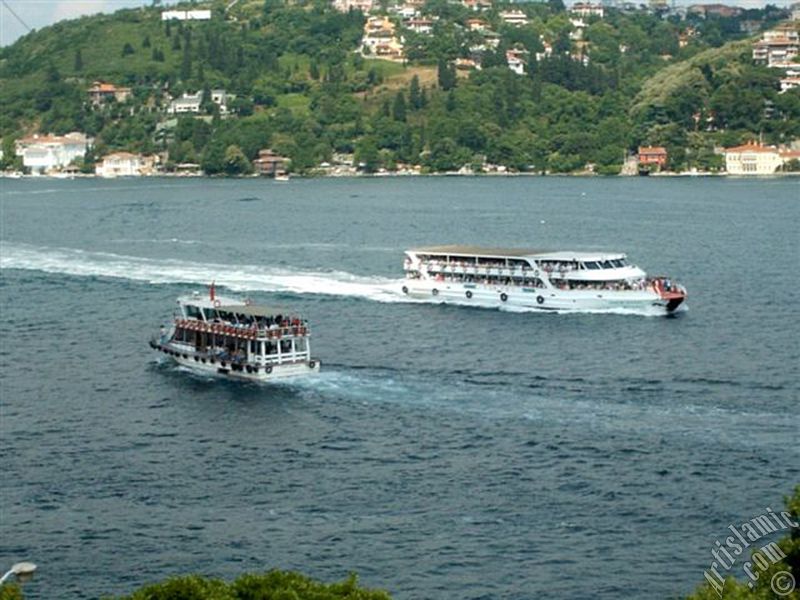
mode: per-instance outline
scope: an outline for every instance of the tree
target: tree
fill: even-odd
[[[439,86],[443,91],[448,91],[454,88],[456,84],[456,74],[454,65],[442,58],[438,60],[437,69],[437,78]]]
[[[127,56],[133,54],[135,51],[132,45],[128,42],[126,42],[123,47],[122,52],[122,57]]]
[[[376,171],[380,165],[380,158],[377,144],[375,139],[370,136],[365,136],[356,144],[355,155],[355,160],[359,167],[367,173],[372,173]]]
[[[239,147],[235,145],[229,145],[225,152],[225,173],[229,175],[237,175],[250,173],[251,165],[247,158]]]
[[[146,35],[143,40],[142,45],[143,48],[147,48],[151,47],[151,43],[149,35]]]
[[[404,95],[402,90],[397,92],[392,107],[392,117],[397,121],[405,122],[406,118],[406,104]]]
[[[75,51],[74,62],[74,71],[78,72],[82,71],[83,67],[83,61],[80,47]]]
[[[422,97],[420,89],[419,77],[415,74],[411,80],[409,88],[409,104],[413,111],[420,110],[423,106]]]
[[[201,164],[203,171],[210,175],[218,174],[224,172],[226,165],[226,148],[220,139],[215,139],[206,147]]]

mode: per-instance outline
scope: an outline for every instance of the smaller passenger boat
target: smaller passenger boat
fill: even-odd
[[[177,299],[178,309],[173,321],[150,340],[150,347],[170,357],[180,365],[202,374],[254,381],[270,381],[276,379],[319,373],[321,361],[311,358],[310,331],[307,321],[289,310],[256,305],[251,302],[218,296],[212,283],[208,297],[203,296],[198,292]]]

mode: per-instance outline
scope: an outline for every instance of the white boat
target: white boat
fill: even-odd
[[[600,311],[615,309],[674,312],[687,298],[687,290],[667,277],[648,277],[644,270],[629,263],[625,254],[601,252],[548,251],[447,245],[411,249],[407,251],[404,265],[406,277],[402,286],[403,293],[416,298],[434,298],[440,301],[491,307],[503,306],[545,310]]]
[[[177,299],[178,308],[172,323],[162,328],[160,334],[151,339],[150,346],[168,356],[180,365],[202,374],[227,378],[263,382],[318,373],[321,361],[311,358],[310,331],[307,321],[287,310],[256,305],[249,302],[218,296],[212,284],[208,298],[197,292]]]

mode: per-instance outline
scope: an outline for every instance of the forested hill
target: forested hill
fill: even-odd
[[[0,130],[7,163],[16,138],[33,133],[83,132],[95,138],[94,156],[115,150],[163,154],[169,163],[198,162],[209,172],[246,172],[262,147],[290,157],[293,171],[303,172],[351,152],[367,171],[409,163],[436,172],[489,163],[520,171],[571,172],[593,164],[598,173],[617,173],[625,155],[640,145],[666,146],[672,169],[715,167],[720,159],[712,149],[757,137],[776,143],[800,137],[800,89],[779,94],[780,71],[753,64],[750,51],[759,29],[769,28],[789,15],[774,7],[723,17],[609,10],[601,17],[572,15],[561,2],[513,4],[497,3],[481,13],[449,0],[429,0],[418,8],[417,20],[431,22],[431,33],[414,31],[391,0],[381,0],[370,14],[386,16],[394,40],[402,43],[402,57],[384,61],[362,45],[366,16],[359,11],[340,12],[327,1],[241,0],[226,11],[226,2],[196,3],[182,9],[212,8],[211,20],[162,21],[160,5],[67,21],[33,32],[0,51]],[[130,98],[92,104],[87,91],[96,80],[131,89]],[[170,115],[170,99],[204,90],[200,114]],[[230,95],[224,111],[211,100],[211,90],[223,89]],[[524,11],[525,24],[507,23],[503,11]],[[522,75],[512,70],[509,55],[517,58]]]

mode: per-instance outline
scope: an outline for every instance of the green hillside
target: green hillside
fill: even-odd
[[[610,11],[603,19],[588,18],[579,32],[559,0],[543,4],[499,5],[479,16],[500,41],[495,50],[467,22],[477,15],[458,3],[428,0],[421,13],[435,22],[432,36],[405,30],[390,0],[379,5],[404,38],[406,61],[390,62],[359,52],[366,17],[359,12],[340,13],[323,1],[242,0],[226,13],[224,1],[189,6],[194,9],[210,7],[214,16],[208,21],[161,21],[161,7],[134,9],[63,22],[29,34],[0,52],[0,123],[7,163],[13,159],[13,140],[29,133],[82,131],[96,138],[95,156],[114,149],[163,154],[169,163],[198,162],[209,172],[243,172],[261,148],[269,147],[291,158],[293,171],[305,172],[338,153],[353,153],[367,171],[409,163],[435,172],[488,163],[520,171],[569,172],[593,164],[598,172],[617,172],[624,156],[641,144],[668,146],[672,168],[712,167],[720,161],[710,150],[720,143],[736,143],[759,134],[772,143],[800,137],[800,95],[797,90],[778,95],[780,72],[751,64],[750,42],[731,19],[685,19],[635,12]],[[131,99],[92,106],[86,92],[95,80],[131,88]],[[206,93],[200,115],[175,117],[166,111],[172,98],[201,90]],[[769,27],[784,15],[774,7],[741,15]],[[508,8],[526,11],[529,23],[519,28],[504,23],[499,12]],[[514,74],[505,63],[507,50],[519,51],[525,60],[525,75]],[[224,89],[233,96],[224,115],[209,99],[211,89]],[[478,59],[483,70],[455,71],[455,59]],[[547,45],[551,56],[535,58]]]

